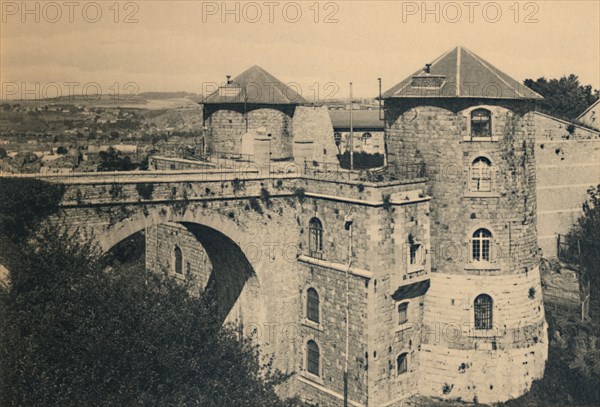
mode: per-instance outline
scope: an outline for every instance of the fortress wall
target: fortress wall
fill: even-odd
[[[188,274],[195,281],[195,285],[199,290],[203,290],[207,284],[212,270],[212,266],[205,250],[193,234],[186,229],[183,225],[171,223],[164,223],[166,224],[155,225],[146,229],[146,241],[145,245],[146,251],[146,269],[162,273],[180,278],[186,278],[183,276],[177,276],[174,270],[174,256],[175,246],[177,246],[182,250],[183,256],[183,268],[184,274]]]
[[[532,113],[517,113],[502,105],[488,106],[491,111],[494,141],[466,141],[468,113],[465,109],[454,112],[455,107],[449,102],[436,106],[421,106],[408,109],[400,102],[392,102],[388,108],[386,122],[388,137],[388,150],[394,153],[390,156],[390,163],[400,173],[406,164],[422,162],[426,164],[431,203],[432,223],[431,228],[433,261],[432,271],[463,274],[470,265],[470,240],[473,232],[480,227],[488,228],[493,234],[492,268],[496,274],[510,274],[519,269],[532,268],[537,265],[535,169],[534,146],[534,126]],[[479,156],[487,157],[492,163],[493,193],[487,196],[476,196],[469,192],[469,178],[471,162]]]
[[[465,401],[473,401],[476,397],[479,402],[503,401],[513,397],[517,397],[529,390],[533,380],[542,377],[547,356],[547,327],[545,322],[539,268],[526,273],[510,276],[459,276],[436,273],[431,274],[431,287],[426,297],[421,358],[422,364],[419,386],[421,394],[452,399],[460,398]],[[486,293],[493,298],[493,329],[488,331],[475,330],[473,324],[473,299],[481,293]]]
[[[551,258],[556,257],[556,234],[566,234],[577,221],[582,214],[582,205],[587,198],[587,189],[600,183],[600,133],[576,125],[572,134],[567,131],[569,123],[546,115],[535,113],[536,133],[536,157],[538,172],[537,176],[538,214],[538,241],[544,257]]]
[[[292,158],[292,134],[291,123],[294,112],[293,107],[287,106],[282,108],[270,107],[255,109],[248,108],[248,130],[265,129],[265,136],[271,133],[271,159]],[[246,131],[246,121],[244,115],[243,106],[223,106],[218,110],[214,111],[207,118],[209,152],[225,152],[235,154],[241,154],[242,136]]]
[[[308,162],[312,161],[334,163],[338,162],[336,155],[337,150],[333,136],[333,129],[327,107],[298,106],[294,114],[293,123],[293,140],[295,149],[293,154],[295,158],[302,154],[297,148],[297,144],[310,142],[311,146],[311,155],[304,157]]]

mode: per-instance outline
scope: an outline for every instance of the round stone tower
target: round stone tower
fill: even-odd
[[[297,106],[306,103],[305,99],[291,87],[283,83],[259,66],[253,66],[232,80],[228,79],[227,83],[205,98],[203,112],[208,153],[246,154],[248,159],[253,159],[255,139],[262,139],[267,136],[270,159],[284,159],[293,157],[292,120]],[[261,136],[255,137],[256,132]]]
[[[463,47],[456,47],[384,93],[386,137],[389,166],[400,178],[424,164],[430,190],[432,271],[430,288],[425,298],[419,373],[419,392],[424,395],[467,401],[492,402],[503,401],[527,392],[533,380],[542,377],[547,356],[547,329],[543,308],[536,229],[536,184],[533,111],[539,95],[519,83]]]

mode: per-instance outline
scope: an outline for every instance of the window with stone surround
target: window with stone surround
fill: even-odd
[[[408,272],[414,272],[422,270],[424,262],[423,259],[423,246],[421,242],[416,241],[412,235],[409,235],[408,238],[407,259],[408,267]]]
[[[485,294],[481,294],[475,298],[474,303],[474,326],[476,330],[487,330],[492,329],[492,320],[493,300],[489,295]]]
[[[397,308],[398,314],[398,324],[401,325],[407,322],[408,322],[408,305],[410,305],[407,302],[398,304]]]
[[[480,228],[473,233],[472,240],[472,254],[471,252],[473,262],[489,262],[491,257],[490,255],[492,239],[492,235],[490,231],[484,228]]]
[[[397,358],[396,363],[396,367],[397,375],[405,374],[408,370],[408,353],[401,353]]]
[[[318,346],[316,342],[310,339],[307,343],[307,354],[306,365],[308,373],[320,377],[320,351]]]
[[[321,221],[315,217],[310,220],[309,225],[309,249],[311,257],[319,258],[319,259],[323,258],[323,227]]]
[[[477,157],[472,163],[470,169],[470,179],[469,188],[471,192],[492,192],[492,166],[491,162],[488,158],[484,157]]]
[[[183,254],[181,249],[179,246],[175,246],[174,251],[174,272],[179,275],[183,275]]]
[[[470,115],[470,128],[471,132],[470,133],[471,137],[491,137],[492,133],[491,112],[488,110],[483,108],[479,108],[472,111]]]
[[[306,318],[311,321],[316,323],[320,323],[320,303],[319,296],[317,292],[314,288],[310,288],[307,290],[306,303]]]

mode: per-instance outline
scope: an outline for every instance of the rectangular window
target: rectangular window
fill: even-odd
[[[397,375],[399,375],[403,374],[407,372],[407,356],[409,356],[406,353],[400,354],[397,359]]]
[[[420,255],[421,249],[421,244],[417,243],[414,243],[410,245],[410,264],[412,265],[416,265],[421,263]]]
[[[423,259],[423,245],[418,242],[410,242],[409,240],[409,245],[407,249],[408,272],[414,272],[422,270],[424,262]]]
[[[408,303],[402,303],[398,305],[398,324],[400,325],[406,323],[408,320]]]

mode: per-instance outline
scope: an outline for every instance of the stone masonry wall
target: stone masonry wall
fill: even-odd
[[[97,236],[105,249],[131,234],[144,229],[148,230],[147,255],[150,268],[171,268],[174,238],[181,246],[186,264],[186,253],[195,253],[189,268],[200,270],[204,281],[207,277],[201,266],[206,253],[213,265],[211,277],[221,261],[227,262],[226,253],[214,263],[215,247],[202,247],[222,234],[237,243],[257,276],[247,281],[228,317],[231,322],[243,320],[245,333],[256,338],[265,354],[275,353],[275,366],[285,371],[298,373],[297,380],[289,381],[286,394],[299,394],[324,406],[341,404],[344,370],[346,269],[348,262],[349,232],[344,229],[347,214],[351,214],[353,221],[353,271],[349,274],[350,298],[350,392],[351,406],[410,396],[416,387],[418,340],[399,336],[393,321],[396,305],[391,296],[399,286],[423,277],[428,270],[430,259],[426,257],[426,269],[410,274],[406,272],[406,242],[410,232],[428,247],[429,209],[423,180],[409,180],[378,184],[301,178],[193,181],[202,174],[190,174],[188,179],[175,179],[167,173],[152,182],[152,191],[145,196],[137,181],[128,179],[117,182],[93,183],[86,179],[68,184],[61,215],[86,236]],[[315,215],[323,222],[325,250],[319,265],[296,258],[311,256],[308,247],[308,223]],[[323,377],[317,381],[307,378],[305,372],[305,347],[309,338],[316,338],[323,353]],[[313,285],[322,296],[322,324],[318,329],[305,323],[305,291]],[[389,360],[409,349],[411,373],[397,379],[389,370]],[[421,319],[422,299],[411,299],[410,321]],[[193,230],[204,225],[215,231]],[[383,337],[387,345],[380,345]]]
[[[293,140],[295,145],[298,143],[311,142],[312,146],[312,152],[311,156],[306,158],[310,161],[314,160],[318,162],[338,162],[336,155],[337,151],[333,136],[333,129],[327,107],[300,106],[296,108],[293,120]],[[296,158],[297,153],[293,152]]]
[[[418,160],[426,164],[431,194],[433,271],[448,273],[463,273],[470,268],[470,239],[474,231],[482,226],[487,228],[493,233],[493,243],[491,273],[502,274],[524,271],[538,265],[536,234],[536,211],[534,143],[534,126],[532,113],[521,116],[502,106],[489,106],[493,113],[493,129],[498,141],[467,141],[463,139],[467,131],[467,113],[463,111],[453,112],[442,107],[424,106],[411,109],[398,116],[388,129],[389,149],[395,151],[393,166],[400,169],[406,164]],[[470,166],[474,159],[481,156],[488,158],[492,162],[494,190],[492,194],[481,196],[470,193],[468,183]],[[391,105],[392,117],[400,112],[399,106]]]
[[[189,278],[193,278],[195,283],[199,290],[204,290],[208,282],[212,269],[211,263],[205,250],[192,233],[182,225],[173,223],[167,223],[148,227],[146,231],[145,257],[146,261],[146,269],[156,272],[164,273],[182,279]],[[184,275],[175,274],[174,255],[176,245],[182,250],[183,258],[183,269]]]
[[[431,287],[425,297],[424,332],[419,381],[421,393],[427,395],[471,401],[477,394],[479,401],[501,401],[526,391],[531,384],[531,377],[540,377],[545,362],[547,345],[538,269],[539,261],[536,228],[535,122],[531,107],[525,103],[496,101],[433,101],[427,106],[419,106],[410,102],[387,100],[386,105],[386,131],[390,162],[400,174],[405,164],[426,163],[431,201]],[[521,372],[523,364],[515,355],[532,344],[521,335],[514,340],[505,332],[482,331],[496,338],[482,340],[466,334],[456,336],[449,342],[444,335],[433,336],[428,333],[439,326],[448,327],[448,322],[473,323],[472,302],[478,294],[491,292],[494,303],[494,324],[498,323],[502,329],[511,329],[515,324],[530,325],[537,339],[536,350],[524,361],[529,367],[522,374],[514,375],[513,371]],[[478,157],[486,157],[492,164],[492,192],[475,193],[469,189],[470,165]],[[492,137],[485,140],[473,140],[468,133],[470,110],[477,107],[487,108],[492,114]],[[471,258],[471,237],[478,228],[486,228],[493,234],[490,262],[474,262]],[[495,378],[484,391],[482,380],[487,377]],[[467,357],[464,370],[461,362],[455,365],[456,358]],[[534,300],[527,299],[531,288]]]
[[[248,130],[265,129],[265,136],[271,133],[271,159],[279,159],[292,157],[292,118],[295,110],[291,105],[281,107],[255,108],[248,108]],[[243,107],[234,107],[224,106],[219,110],[214,111],[207,118],[209,152],[225,152],[235,154],[241,154],[242,136],[246,131],[246,122],[244,116]]]
[[[470,402],[475,400],[486,403],[502,401],[517,397],[528,391],[533,380],[542,377],[544,371],[548,342],[539,271],[537,267],[527,273],[510,276],[461,276],[438,273],[431,274],[431,287],[425,299],[425,311],[422,338],[422,369],[419,382],[419,390],[421,394]],[[483,292],[493,297],[493,329],[488,331],[475,330],[473,323],[473,299]]]
[[[535,113],[536,135],[537,189],[538,239],[544,257],[551,258],[556,257],[556,233],[567,234],[582,213],[582,204],[587,198],[587,189],[600,183],[600,133],[592,130],[577,126],[573,126],[573,134],[568,132],[569,123],[540,113]]]
[[[376,273],[376,278],[372,285],[371,300],[373,304],[370,315],[369,356],[369,388],[370,402],[374,405],[397,405],[402,400],[417,393],[420,368],[420,358],[419,354],[424,304],[423,296],[395,300],[392,296],[398,288],[428,279],[431,265],[430,258],[430,234],[429,201],[423,201],[409,205],[395,206],[387,213],[383,213],[375,227],[381,230],[382,240],[373,252],[381,264]],[[409,235],[417,242],[422,244],[423,262],[416,267],[409,265]],[[396,358],[402,353],[407,353],[407,373],[397,374]],[[408,303],[408,321],[400,325],[397,307],[401,303]]]

